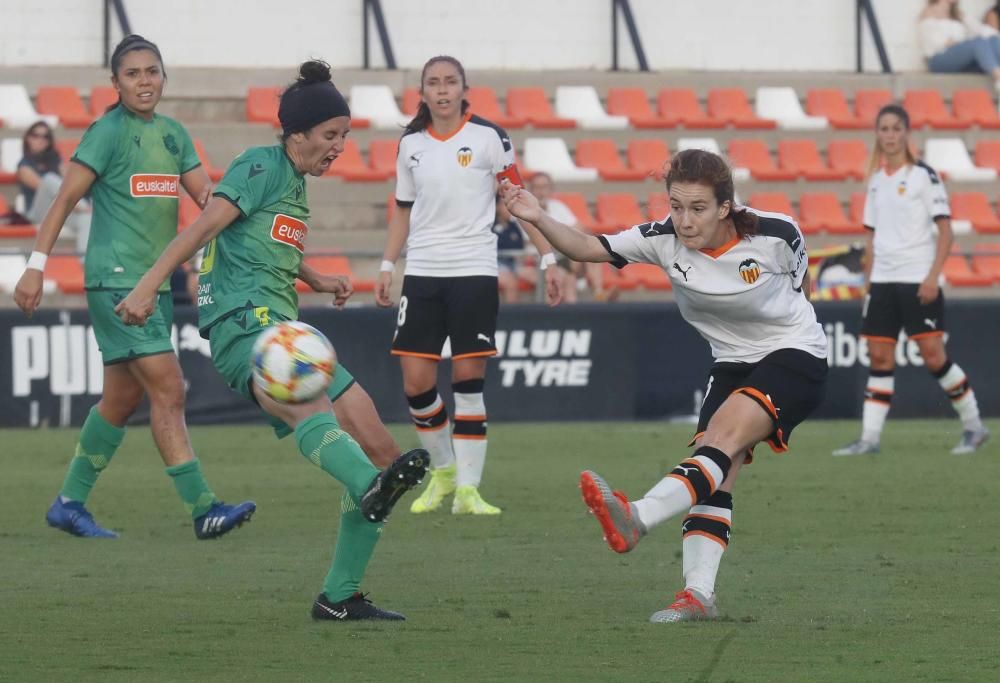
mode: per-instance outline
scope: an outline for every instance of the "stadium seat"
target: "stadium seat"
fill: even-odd
[[[683,151],[689,149],[699,149],[722,155],[722,152],[716,139],[707,137],[703,138],[679,138],[677,142],[677,146],[678,151]],[[734,166],[732,170],[734,181],[741,182],[750,179],[751,175],[749,168],[738,166]]]
[[[966,127],[974,125],[984,129],[1000,129],[1000,116],[989,92],[983,89],[963,90],[952,91],[952,103],[956,119],[964,123]]]
[[[903,105],[910,116],[911,127],[916,128],[931,127],[935,129],[964,129],[968,127],[966,123],[954,117],[948,110],[943,98],[938,90],[928,89],[918,89],[916,90],[909,90],[904,94]]]
[[[772,158],[765,142],[759,139],[731,139],[728,146],[728,155],[731,162],[734,166],[748,168],[752,177],[765,181],[784,181],[795,180],[797,176],[796,172],[785,169],[779,169]]]
[[[746,205],[761,211],[785,214],[797,220],[794,210],[787,194],[783,192],[756,192],[751,194]]]
[[[328,275],[343,275],[348,276],[356,292],[372,292],[375,288],[375,281],[370,279],[360,279],[355,276],[348,257],[343,255],[308,255],[304,257],[305,263],[321,273]],[[296,290],[300,292],[312,292],[311,288],[300,280],[296,280]]]
[[[610,114],[627,117],[633,127],[640,129],[657,129],[673,127],[677,125],[658,115],[652,110],[645,90],[641,88],[609,88],[607,96],[607,109]]]
[[[399,109],[392,91],[387,85],[355,85],[350,88],[350,103],[352,115],[369,120],[374,128],[398,130],[409,122],[411,117],[403,114]]]
[[[974,153],[974,162],[977,167],[990,168],[994,169],[1000,172],[1000,141],[996,140],[980,140],[976,145]]]
[[[547,173],[557,182],[596,181],[599,175],[596,169],[590,168],[581,168],[575,164],[570,155],[565,141],[561,138],[529,138],[525,138],[523,160],[526,168],[530,171],[543,171]]]
[[[667,275],[659,265],[646,263],[631,263],[620,271],[621,279],[633,282],[637,286],[648,290],[659,291],[670,290],[672,286]]]
[[[990,287],[994,282],[994,278],[989,274],[980,273],[974,269],[970,261],[965,255],[953,250],[946,260],[943,267],[942,272],[948,284],[958,287]]]
[[[633,181],[642,180],[647,177],[647,173],[641,170],[627,168],[622,162],[615,141],[608,139],[584,139],[577,142],[576,149],[576,164],[582,168],[595,168],[602,179],[612,181]]]
[[[592,232],[596,230],[597,222],[590,211],[585,198],[583,194],[578,192],[554,192],[552,196],[562,202],[569,208],[576,218],[580,226],[585,229]]]
[[[670,205],[668,192],[650,192],[647,197],[647,218],[652,221],[659,221],[665,219],[670,213]]]
[[[23,143],[20,138],[12,137],[0,139],[0,172],[5,176],[4,181],[12,183],[17,181],[15,174],[18,165],[23,155]]]
[[[92,116],[98,118],[104,114],[110,106],[118,102],[119,98],[118,94],[114,87],[110,86],[93,86],[90,91],[88,106]]]
[[[867,175],[870,157],[869,152],[864,141],[859,139],[839,139],[830,141],[826,151],[830,168],[856,180],[864,180]]]
[[[390,178],[392,174],[384,170],[377,170],[370,167],[362,157],[360,149],[356,141],[349,138],[345,141],[344,150],[336,160],[330,166],[324,175],[338,177],[350,182],[382,182]]]
[[[611,116],[604,110],[596,90],[590,86],[557,86],[555,96],[556,112],[558,116],[575,120],[578,126],[584,129],[624,129],[628,127],[629,121],[625,116]]]
[[[808,90],[806,98],[806,111],[809,115],[826,117],[832,127],[836,129],[869,129],[870,125],[854,114],[851,110],[843,92],[837,88],[819,88]]]
[[[985,182],[997,180],[998,170],[991,168],[983,168],[975,166],[969,156],[963,140],[959,138],[931,138],[926,140],[924,152],[924,161],[947,179],[958,181],[976,181]]]
[[[831,168],[824,163],[813,140],[781,140],[778,144],[778,158],[780,168],[793,172],[809,181],[834,180],[846,180],[846,173]]]
[[[513,116],[526,119],[532,127],[540,129],[567,129],[576,127],[576,122],[572,119],[557,117],[553,111],[543,88],[537,87],[527,87],[525,88],[509,88],[507,94],[507,104],[509,113]]]
[[[965,220],[970,222],[977,233],[1000,234],[1000,219],[991,207],[986,195],[981,192],[955,192],[950,197],[950,204],[953,220]]]
[[[0,239],[28,239],[37,236],[37,228],[33,225],[22,225],[0,225]],[[10,213],[11,209],[3,195],[0,195],[0,217]],[[20,277],[20,272],[19,270],[16,277]]]
[[[849,217],[851,222],[862,227],[862,231],[865,231],[864,224],[864,209],[866,198],[866,193],[862,191],[852,192],[849,199]]]
[[[283,89],[279,87],[249,87],[246,102],[246,117],[248,122],[264,123],[276,128],[280,127],[278,112],[280,96]]]
[[[69,128],[86,128],[95,120],[86,110],[82,101],[75,87],[63,87],[41,86],[36,93],[36,108],[42,114],[57,116],[62,126]]]
[[[630,193],[599,193],[596,202],[596,214],[597,224],[594,231],[602,233],[617,232],[633,226],[647,222],[646,218],[641,209],[634,195]]]
[[[739,129],[772,129],[777,127],[775,120],[763,119],[755,114],[743,90],[738,88],[720,88],[710,90],[707,99],[707,110],[710,117],[719,120],[723,120],[728,124]]]
[[[12,294],[18,282],[26,267],[26,260],[24,256],[20,254],[0,254],[0,292]],[[0,236],[7,229],[3,226],[0,226]],[[6,212],[0,211],[0,215]]]
[[[80,141],[77,139],[61,138],[56,140],[54,144],[61,158],[65,162],[72,158]]]
[[[519,129],[528,124],[525,118],[509,115],[502,111],[496,94],[492,88],[486,87],[470,87],[466,94],[466,98],[470,104],[470,111],[474,114],[486,119],[506,129]]]
[[[190,226],[201,215],[201,210],[191,196],[185,192],[182,193],[179,201],[178,216],[178,232],[182,231]]]
[[[368,152],[369,163],[372,168],[389,174],[389,177],[394,177],[396,173],[396,164],[398,148],[398,140],[394,139],[384,139],[380,140],[371,140]]]
[[[779,128],[786,130],[815,130],[826,129],[830,126],[825,116],[808,116],[802,108],[795,90],[790,87],[759,87],[756,92],[755,105],[755,112],[758,117],[764,120],[775,120]]]
[[[799,196],[799,206],[800,226],[803,232],[807,234],[823,231],[835,234],[852,234],[861,232],[863,228],[858,224],[852,223],[845,214],[837,195],[832,192],[820,192],[816,193],[804,192]]]
[[[1000,244],[985,244],[981,243],[975,245],[973,255],[973,271],[991,277],[994,283],[1000,283]]]
[[[221,180],[226,169],[216,167],[212,164],[202,143],[199,139],[193,139],[193,143],[195,148],[196,153],[210,179],[214,182]]]
[[[80,294],[84,292],[84,271],[80,259],[74,255],[58,255],[52,254],[47,260],[44,274],[46,279],[54,281],[61,292],[68,294]]]
[[[858,119],[864,123],[866,128],[873,129],[878,112],[882,107],[893,102],[893,97],[891,91],[887,89],[863,89],[855,91],[855,112]]]
[[[644,176],[651,177],[658,181],[663,179],[663,168],[670,158],[670,152],[666,142],[657,138],[644,138],[629,141],[626,152],[629,167],[643,172]]]
[[[401,110],[406,116],[411,117],[415,116],[417,112],[422,99],[418,88],[414,87],[408,87],[404,89],[401,99]]]
[[[35,110],[26,88],[20,84],[0,84],[0,118],[6,126],[14,128],[27,128],[39,120],[44,121],[53,128],[58,124],[58,117],[53,115],[44,115]]]
[[[716,129],[725,128],[727,122],[708,116],[702,109],[694,90],[688,88],[674,89],[660,89],[657,99],[657,108],[659,116],[665,120],[670,127],[682,126],[689,129]]]

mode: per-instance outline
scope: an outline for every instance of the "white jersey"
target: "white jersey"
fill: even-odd
[[[447,138],[440,137],[430,128],[414,133],[405,133],[400,141],[397,162],[397,180],[395,198],[398,205],[411,207],[405,274],[438,277],[497,275],[497,239],[492,229],[495,219],[496,175],[514,163],[513,146],[506,132],[494,124],[477,116],[467,114],[460,128]]]
[[[737,238],[716,250],[702,250],[686,248],[677,237],[670,217],[599,238],[614,259],[612,264],[620,268],[629,263],[649,263],[659,265],[669,275],[680,313],[710,344],[716,362],[754,362],[779,349],[799,349],[819,358],[827,358],[827,339],[813,308],[800,289],[809,265],[803,237],[794,219],[782,214],[747,209],[758,216],[758,232],[746,238]]]
[[[871,282],[921,283],[927,276],[935,258],[937,245],[936,218],[950,218],[951,213],[947,193],[942,182],[933,169],[920,161],[915,165],[905,165],[890,175],[880,168],[869,180],[863,218],[864,227],[874,231],[873,242],[874,255],[871,276]]]

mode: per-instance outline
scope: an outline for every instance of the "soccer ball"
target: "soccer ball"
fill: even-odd
[[[251,362],[253,380],[256,386],[276,401],[284,403],[301,403],[310,401],[323,393],[330,384],[336,365],[336,355],[331,343],[318,329],[299,321],[286,321],[272,326],[260,334],[254,346]]]

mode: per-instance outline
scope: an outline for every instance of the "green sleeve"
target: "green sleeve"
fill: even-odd
[[[213,194],[225,198],[236,206],[244,216],[248,216],[258,209],[268,204],[278,173],[271,158],[249,149],[234,160],[219,183],[214,189]]]
[[[182,126],[178,125],[178,136],[181,142],[181,157],[180,162],[181,174],[187,173],[201,165],[201,161],[197,154],[194,144],[187,130]]]
[[[84,134],[71,160],[90,168],[98,177],[102,176],[109,168],[116,152],[118,139],[116,134],[117,130],[111,122],[108,114],[93,123]]]

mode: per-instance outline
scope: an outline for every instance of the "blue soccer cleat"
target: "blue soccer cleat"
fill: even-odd
[[[212,539],[220,537],[237,527],[250,520],[256,509],[256,504],[251,501],[246,501],[236,505],[229,505],[217,500],[208,511],[194,520],[194,528],[197,539]]]
[[[62,497],[58,495],[46,514],[46,521],[50,526],[78,537],[105,538],[118,538],[118,534],[99,526],[81,502],[73,501],[63,502]]]

